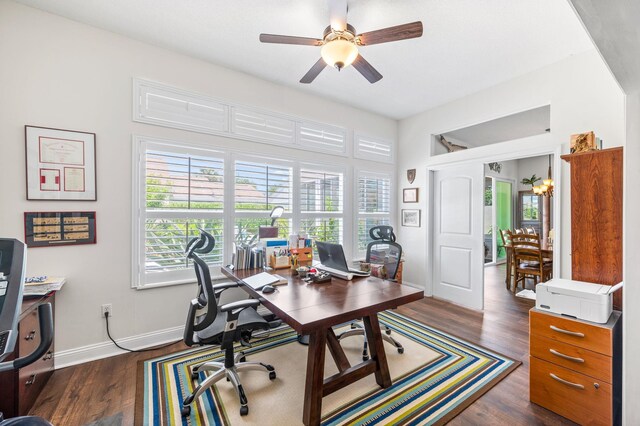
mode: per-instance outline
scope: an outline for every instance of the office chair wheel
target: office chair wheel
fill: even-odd
[[[190,415],[191,409],[191,407],[189,406],[183,406],[181,410],[181,413],[182,417],[186,417]]]
[[[403,347],[399,347],[398,349],[397,347],[397,350],[399,354],[403,354],[404,353],[404,349]]]
[[[192,371],[191,376],[191,380],[194,381],[199,379],[199,373],[195,372]]]
[[[247,405],[244,405],[240,407],[240,415],[243,416],[247,415],[249,413],[249,409]]]
[[[276,372],[274,371],[270,371],[269,374],[269,379],[272,380],[276,379]]]
[[[391,335],[392,330],[390,328],[386,328],[385,332],[386,332],[387,335]]]

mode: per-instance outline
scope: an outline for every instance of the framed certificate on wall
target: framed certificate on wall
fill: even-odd
[[[56,129],[33,126],[25,126],[27,200],[56,200],[93,201],[97,200],[96,184],[95,133]]]

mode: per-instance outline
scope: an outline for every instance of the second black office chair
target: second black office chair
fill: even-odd
[[[259,305],[259,301],[254,299],[243,300],[219,305],[219,297],[224,290],[239,286],[234,283],[212,284],[208,265],[197,255],[210,252],[215,247],[215,239],[211,234],[201,230],[200,237],[193,240],[187,245],[186,256],[193,261],[199,286],[198,297],[191,301],[183,340],[188,346],[199,345],[219,345],[225,354],[224,361],[208,361],[192,369],[192,379],[197,380],[201,371],[216,371],[211,375],[205,378],[183,402],[182,415],[189,416],[192,402],[224,377],[234,385],[240,401],[240,415],[248,414],[248,402],[238,375],[238,371],[257,370],[268,372],[270,380],[277,378],[273,366],[258,362],[247,362],[244,353],[241,352],[234,356],[234,342],[247,340],[254,330],[269,330],[269,323],[260,316],[255,309]],[[204,310],[204,314],[197,313]]]
[[[373,241],[368,244],[365,262],[373,264],[384,264],[388,280],[395,280],[400,265],[402,253],[402,246],[396,242],[396,237],[391,226],[381,225],[370,229],[369,234]],[[337,337],[340,339],[356,335],[364,336],[364,343],[362,355],[364,361],[368,360],[368,345],[362,322],[355,322],[351,324],[351,330],[342,333]],[[390,336],[392,330],[385,325],[385,334],[382,335],[383,340],[393,345],[401,355],[404,351],[404,347],[396,340]]]

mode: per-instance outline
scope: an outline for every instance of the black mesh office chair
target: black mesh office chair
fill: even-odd
[[[277,378],[273,366],[258,362],[247,362],[243,351],[234,356],[234,342],[248,340],[253,330],[269,330],[269,323],[260,316],[255,309],[259,305],[259,301],[254,299],[243,300],[219,305],[219,297],[224,290],[239,286],[233,283],[212,284],[208,265],[197,255],[210,252],[215,247],[215,239],[211,234],[201,230],[200,237],[192,240],[186,248],[186,256],[193,261],[199,286],[198,297],[191,301],[183,340],[188,346],[199,345],[220,345],[225,354],[224,361],[208,361],[192,369],[192,379],[197,380],[201,371],[216,371],[198,385],[192,394],[183,400],[182,416],[190,415],[191,403],[217,382],[225,378],[234,385],[240,401],[240,415],[248,414],[248,402],[238,375],[238,371],[257,370],[268,372],[271,380]],[[204,310],[203,315],[197,312]]]
[[[369,234],[373,241],[368,244],[366,254],[366,262],[373,264],[383,264],[385,267],[387,279],[392,281],[396,279],[396,275],[400,265],[402,253],[402,246],[396,242],[396,237],[391,226],[381,225],[370,229]],[[339,340],[350,336],[359,335],[364,336],[364,343],[362,356],[365,361],[369,359],[368,352],[368,346],[365,332],[363,326],[360,322],[355,322],[351,324],[351,330],[341,333],[338,337]],[[385,334],[382,335],[383,340],[393,345],[401,355],[404,351],[403,346],[391,336],[391,329],[385,325]]]

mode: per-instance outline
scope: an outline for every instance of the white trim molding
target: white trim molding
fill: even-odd
[[[58,369],[123,354],[127,352],[117,348],[110,340],[98,343],[62,351],[58,351],[54,353],[54,363],[55,369]],[[184,326],[174,327],[119,339],[117,343],[132,350],[137,350],[151,347],[176,341],[181,341],[183,337]]]

